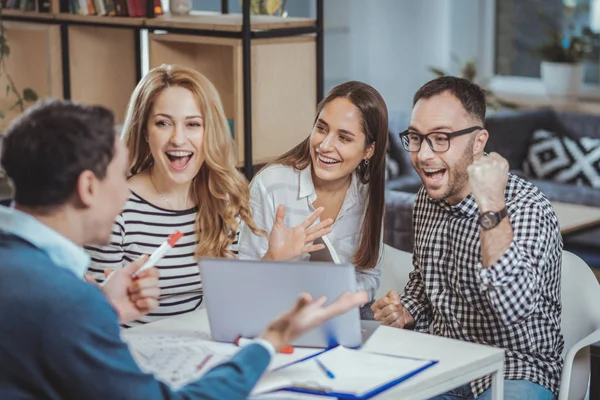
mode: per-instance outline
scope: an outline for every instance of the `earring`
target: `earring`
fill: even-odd
[[[369,159],[365,159],[364,162],[365,166],[368,166],[369,164]]]

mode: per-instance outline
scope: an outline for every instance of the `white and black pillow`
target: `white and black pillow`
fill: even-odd
[[[523,167],[526,174],[534,178],[544,179],[564,183],[589,186],[600,189],[600,138],[591,138],[587,137],[576,139],[544,130],[536,130],[533,135]]]

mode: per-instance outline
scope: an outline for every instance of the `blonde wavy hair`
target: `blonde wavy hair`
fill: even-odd
[[[196,257],[234,257],[228,248],[233,243],[238,227],[238,218],[244,221],[255,234],[263,234],[255,226],[249,206],[249,188],[247,180],[236,167],[236,161],[231,133],[219,95],[213,84],[204,76],[196,71],[185,67],[173,65],[162,65],[151,70],[139,83],[135,89],[129,102],[123,130],[123,137],[130,154],[129,176],[135,175],[149,168],[154,163],[146,137],[148,120],[155,100],[162,91],[169,87],[182,87],[192,92],[203,117],[204,123],[203,151],[205,161],[193,181],[191,187],[190,194],[198,207],[196,222],[196,233],[198,244],[195,253]]]

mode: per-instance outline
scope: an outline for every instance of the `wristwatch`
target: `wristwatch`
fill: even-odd
[[[498,211],[490,211],[484,212],[480,215],[479,219],[479,223],[481,227],[485,230],[489,230],[497,226],[502,220],[504,218],[509,215],[505,206],[502,210]]]

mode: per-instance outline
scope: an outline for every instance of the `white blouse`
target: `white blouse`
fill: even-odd
[[[312,179],[310,166],[301,171],[282,165],[272,165],[260,172],[254,179],[250,188],[250,205],[254,220],[258,228],[270,233],[278,206],[283,204],[286,208],[284,223],[288,227],[294,227],[300,224],[316,210],[313,204],[317,198],[317,194]],[[338,215],[332,226],[332,231],[323,238],[333,256],[337,255],[340,263],[350,263],[360,244],[362,225],[366,209],[366,201],[368,194],[368,186],[361,183],[354,173],[351,182]],[[268,238],[253,234],[246,224],[240,226],[239,247],[239,259],[261,259],[268,251]],[[356,269],[357,289],[367,291],[372,300],[378,288],[381,273],[383,242],[382,236],[377,264],[374,268],[367,270]],[[309,261],[311,255],[306,252],[293,260]]]

